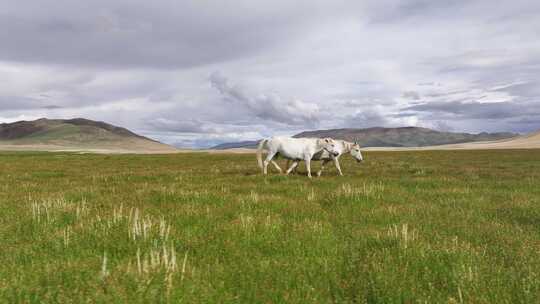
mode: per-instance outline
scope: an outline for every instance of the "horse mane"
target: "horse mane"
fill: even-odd
[[[344,153],[349,153],[352,149],[352,145],[353,147],[354,143],[343,140],[343,142],[345,149],[343,152]]]

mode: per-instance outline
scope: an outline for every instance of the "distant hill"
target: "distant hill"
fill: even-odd
[[[317,137],[315,138],[328,137],[352,141],[356,141],[363,147],[417,147],[460,143],[506,139],[518,136],[518,134],[506,132],[496,133],[487,133],[485,132],[476,134],[447,132],[436,131],[431,129],[418,127],[409,127],[391,128],[373,127],[375,128],[357,129],[353,128],[322,130],[306,131],[292,136],[296,138],[307,137]],[[240,143],[229,143],[223,144],[213,147],[213,149],[244,148],[252,148],[256,146],[257,141],[248,141],[243,145]]]
[[[242,142],[225,143],[214,146],[209,149],[211,149],[220,150],[238,148],[256,148],[259,142],[260,141],[240,141]]]
[[[488,133],[484,132],[476,134],[447,132],[438,131],[426,128],[416,127],[384,128],[378,127],[363,129],[338,129],[309,131],[303,132],[293,136],[296,137],[329,137],[351,141],[357,141],[362,147],[418,147],[469,142],[499,140],[518,136],[518,134],[506,132],[498,133]]]
[[[5,150],[83,150],[98,151],[96,150],[123,152],[171,152],[176,150],[175,148],[134,133],[124,128],[116,126],[103,122],[90,120],[82,118],[68,119],[49,119],[44,118],[33,121],[20,121],[12,123],[6,123],[0,124],[0,149]]]

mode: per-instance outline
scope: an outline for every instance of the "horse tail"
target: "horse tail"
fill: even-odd
[[[268,140],[269,139],[264,139],[260,141],[256,152],[258,165],[261,169],[263,169],[262,152],[263,149],[265,144]]]

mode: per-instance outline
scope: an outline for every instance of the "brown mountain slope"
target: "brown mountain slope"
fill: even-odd
[[[176,152],[175,148],[136,134],[126,129],[102,122],[79,118],[63,120],[42,118],[34,121],[22,121],[6,124],[0,124],[0,150],[32,150],[55,151],[61,150],[76,151],[113,152],[153,153],[164,152]]]

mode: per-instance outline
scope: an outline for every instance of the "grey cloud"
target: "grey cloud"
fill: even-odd
[[[446,132],[450,132],[454,131],[454,128],[446,121],[436,121],[432,123],[432,128],[436,130]]]
[[[405,1],[396,0],[380,1],[369,4],[372,12],[369,16],[370,23],[379,24],[409,22],[424,20],[437,22],[444,20],[455,19],[455,15],[460,17],[456,22],[462,22],[472,18],[485,19],[487,23],[507,24],[515,21],[515,17],[519,16],[522,20],[527,19],[535,19],[540,8],[537,2],[525,0],[518,0],[510,2],[501,2],[496,5],[490,0],[460,0],[446,1],[412,0]]]
[[[338,105],[341,106],[348,108],[360,108],[375,103],[383,104],[384,102],[381,101],[377,99],[359,100],[354,99],[351,99],[347,100],[339,100],[335,102],[333,102],[331,107],[329,107],[328,111],[331,111],[332,106]]]
[[[43,106],[42,108],[50,110],[59,109],[63,108],[63,107],[56,105],[45,105],[47,106]]]
[[[479,50],[475,52],[470,52],[444,57],[434,57],[423,63],[433,67],[442,75],[453,75],[465,79],[472,79],[471,84],[477,87],[489,88],[501,83],[501,81],[512,82],[522,79],[526,79],[528,83],[535,80],[540,72],[540,53],[532,50],[528,52],[510,52],[506,50]]]
[[[274,4],[236,1],[225,4],[200,1],[112,1],[99,0],[87,2],[46,0],[37,3],[21,0],[15,6],[10,3],[0,4],[0,39],[5,42],[0,50],[0,58],[12,61],[114,67],[139,67],[166,68],[191,67],[241,58],[271,49],[274,45],[285,42],[305,32],[317,21],[327,19],[324,8],[327,4],[304,1],[297,3],[279,1]]]
[[[297,125],[301,124],[308,125],[313,125],[319,122],[319,108],[317,104],[309,103],[295,99],[290,99],[286,100],[275,94],[252,94],[242,87],[229,84],[229,82],[227,78],[218,73],[213,73],[210,77],[210,82],[212,86],[219,91],[223,98],[230,101],[247,108],[257,117],[262,119],[290,125]]]
[[[177,120],[173,120],[162,118],[158,118],[150,121],[147,124],[153,128],[162,131],[174,132],[187,133],[210,133],[219,132],[219,129],[212,126],[208,123],[200,120],[195,119]]]
[[[467,12],[471,10],[471,1],[464,0],[450,1],[408,0],[410,1],[402,1],[396,0],[394,1],[383,1],[374,7],[374,13],[370,16],[370,21],[375,24],[394,23],[405,20],[419,18],[444,18],[449,15],[454,16],[462,16],[467,15]]]
[[[536,116],[532,115],[531,116],[521,117],[509,120],[506,124],[510,125],[513,131],[523,133],[527,133],[536,131],[540,131],[540,116],[536,115]]]
[[[423,94],[427,97],[441,97],[453,95],[458,94],[466,93],[470,91],[471,90],[454,90],[450,91],[446,91],[434,93],[429,93]]]
[[[393,125],[389,119],[383,114],[377,111],[373,110],[362,110],[353,115],[347,116],[344,121],[344,127],[357,128],[382,127],[390,127]]]
[[[527,97],[536,97],[540,96],[540,86],[539,82],[533,81],[531,82],[527,82],[509,85],[502,88],[495,89],[491,91],[507,92],[514,96]]]
[[[397,94],[402,94],[395,88],[383,82],[371,81],[354,81],[347,84],[338,90],[338,93],[334,93],[330,97],[340,100],[350,100],[346,102],[350,107],[354,104],[361,105],[368,105],[372,104],[385,105],[390,105],[396,102],[394,100]]]
[[[540,121],[540,103],[536,102],[507,102],[485,103],[457,101],[450,101],[448,102],[432,102],[403,108],[402,111],[409,111],[426,114],[426,115],[435,116],[439,115],[444,117],[448,117],[464,119],[486,119],[490,120],[514,118],[519,117],[536,116]]]
[[[419,115],[415,112],[400,112],[393,114],[390,116],[397,118],[416,117],[415,116]]]
[[[0,111],[23,110],[41,108],[44,106],[44,102],[41,100],[35,98],[22,96],[0,96]]]
[[[430,82],[421,82],[416,84],[419,86],[438,86],[442,85],[440,83]]]
[[[420,94],[418,92],[414,91],[405,91],[404,93],[403,91],[402,97],[408,99],[416,100],[420,100]]]

